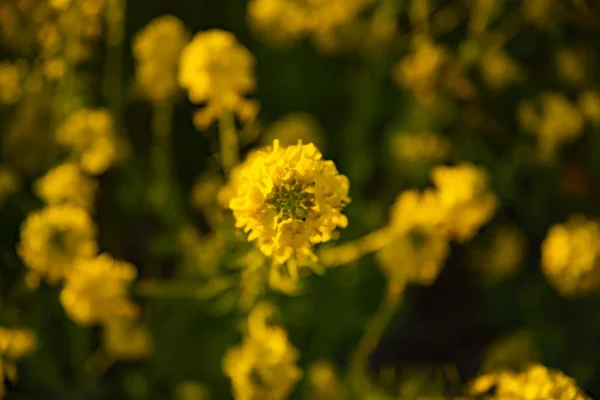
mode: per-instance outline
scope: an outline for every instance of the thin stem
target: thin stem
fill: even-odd
[[[106,37],[107,47],[103,86],[103,95],[106,103],[110,111],[117,117],[121,110],[122,92],[123,58],[124,45],[123,44],[124,40],[125,2],[122,0],[108,0],[106,8],[107,33]]]
[[[237,133],[235,125],[234,114],[230,111],[225,111],[221,116],[219,122],[219,127],[221,162],[226,175],[228,175],[233,167],[239,163],[239,149]]]
[[[169,101],[166,101],[154,104],[154,108],[152,125],[153,141],[151,151],[151,159],[153,178],[155,187],[155,191],[152,195],[157,209],[162,210],[167,205],[169,193],[169,183],[171,179],[172,169],[172,134],[173,104]]]
[[[137,283],[133,288],[136,295],[145,297],[160,298],[183,298],[208,299],[232,287],[232,283],[228,280],[224,279],[214,278],[207,284],[200,284],[188,281],[170,281],[166,282],[162,281],[147,280],[143,280]]]
[[[369,233],[351,242],[336,247],[323,250],[319,258],[322,265],[326,267],[333,267],[350,263],[357,260],[366,255],[379,250],[392,242],[394,236],[388,227],[385,227]]]

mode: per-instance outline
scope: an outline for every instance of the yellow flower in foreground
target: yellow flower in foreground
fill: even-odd
[[[551,227],[542,245],[542,268],[547,278],[560,294],[564,296],[572,296],[593,291],[600,286],[600,224],[596,221],[588,220],[581,216],[573,216],[564,224],[558,224]]]
[[[578,388],[574,379],[567,376],[561,372],[556,370],[550,369],[538,364],[534,364],[524,371],[517,373],[509,371],[501,371],[483,375],[477,378],[471,383],[469,391],[471,395],[478,395],[487,400],[510,400],[514,399],[533,400],[592,400]],[[493,395],[486,395],[492,388],[496,388]]]
[[[104,327],[103,338],[103,346],[107,354],[116,359],[121,360],[136,360],[145,358],[151,354],[153,345],[151,336],[147,329],[143,326],[137,325],[132,321],[118,319],[109,321]]]
[[[390,224],[394,237],[393,241],[376,253],[376,258],[379,264],[392,283],[401,288],[408,283],[413,283],[423,285],[431,285],[438,276],[449,253],[449,239],[438,229],[445,216],[434,191],[426,191],[422,193],[412,189],[401,194],[391,209]]]
[[[280,327],[267,324],[269,319],[274,316],[275,311],[271,306],[261,303],[255,307],[248,317],[248,332],[243,341],[239,346],[229,349],[223,359],[223,369],[226,376],[231,380],[235,400],[283,400],[289,397],[302,374],[301,370],[297,367],[298,351],[288,340],[286,331]]]
[[[36,345],[36,337],[33,331],[25,329],[9,329],[0,326],[0,399],[6,394],[4,384],[5,380],[16,382],[17,376],[17,371],[15,361],[27,355],[32,352]]]
[[[273,259],[276,264],[282,264],[289,260],[300,261],[317,260],[313,250],[314,245],[328,241],[332,238],[335,228],[346,228],[348,221],[341,211],[350,200],[348,196],[349,184],[347,177],[338,173],[334,163],[322,159],[322,155],[313,144],[281,147],[276,139],[272,146],[256,152],[247,159],[240,167],[238,179],[235,183],[236,194],[229,204],[236,221],[236,226],[249,233],[248,240],[255,241],[262,252]],[[295,275],[295,270],[291,268],[291,275]]]
[[[68,315],[76,322],[83,325],[88,325],[98,323],[108,323],[117,319],[135,318],[138,313],[138,307],[127,298],[129,284],[134,281],[137,275],[137,270],[132,264],[114,259],[109,254],[101,254],[93,258],[81,258],[76,261],[67,277],[65,285],[60,295],[60,300]]]
[[[228,32],[216,29],[197,33],[189,44],[185,46],[181,53],[179,77],[179,84],[187,90],[190,101],[196,104],[206,103],[205,107],[196,114],[194,121],[199,128],[205,128],[226,111],[235,112],[242,120],[250,120],[256,115],[258,108],[256,103],[245,99],[244,96],[254,91],[256,86],[254,74],[255,58],[245,47],[238,43],[234,35]]]
[[[584,124],[583,116],[576,106],[570,103],[562,94],[556,93],[543,93],[532,101],[525,101],[519,104],[517,111],[519,122],[523,129],[536,135],[540,154],[544,160],[551,161],[560,147],[581,135]]]
[[[37,195],[41,198],[48,204],[52,204],[69,203],[89,210],[93,205],[95,193],[97,189],[97,182],[84,174],[75,163],[68,162],[59,165],[47,172],[43,177],[36,181],[34,189]]]
[[[17,248],[17,252],[27,267],[44,277],[51,283],[56,283],[67,275],[70,271],[74,260],[80,257],[91,257],[97,252],[97,246],[95,241],[96,229],[94,224],[90,217],[84,209],[70,205],[48,206],[42,210],[31,212],[21,226],[21,238]]]
[[[490,190],[487,173],[480,167],[467,163],[463,163],[453,167],[440,166],[433,168],[431,177],[436,188],[436,192],[445,214],[445,226],[451,236],[460,241],[468,241],[476,234],[480,227],[491,219],[497,207],[497,196]]]
[[[106,171],[118,158],[118,153],[115,123],[112,116],[107,110],[101,108],[97,109],[83,109],[76,112],[66,119],[57,130],[56,135],[56,139],[58,143],[70,149],[73,159],[77,160],[84,171],[93,175],[99,175]]]
[[[135,75],[137,84],[146,97],[152,101],[157,102],[168,100],[175,94],[178,88],[177,76],[180,54],[183,48],[189,41],[189,35],[182,21],[171,15],[165,15],[153,20],[141,31],[136,34],[133,43],[133,53],[137,62]]]

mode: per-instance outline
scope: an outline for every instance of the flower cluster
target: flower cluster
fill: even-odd
[[[225,112],[233,112],[245,121],[253,119],[258,112],[258,104],[243,97],[254,91],[256,85],[253,71],[255,62],[253,55],[237,41],[233,34],[222,30],[214,29],[198,33],[193,37],[191,42],[183,48],[180,59],[179,84],[186,89],[191,102],[197,104],[205,103],[205,107],[197,112],[194,118],[194,122],[199,129],[204,129]]]
[[[92,175],[99,175],[106,171],[118,158],[118,143],[115,124],[112,116],[106,109],[82,109],[69,116],[58,128],[56,134],[56,141],[70,150],[71,158],[76,161],[82,170]]]
[[[521,372],[501,371],[483,375],[475,379],[472,383],[470,389],[470,394],[481,396],[487,400],[519,399],[530,400],[590,400],[578,387],[574,379],[569,377],[558,371],[544,367],[543,365],[535,364]],[[496,388],[493,395],[486,395],[492,388]]]
[[[177,78],[180,53],[189,40],[189,35],[182,21],[171,15],[165,15],[152,21],[141,31],[135,36],[133,44],[133,53],[137,61],[136,72],[136,82],[141,92],[150,100],[154,102],[166,101],[174,96],[178,88]]]
[[[547,278],[560,294],[564,296],[572,296],[588,293],[600,287],[600,223],[578,215],[572,217],[565,223],[552,226],[549,230],[547,236],[542,245],[542,268]]]
[[[85,175],[75,163],[70,162],[66,162],[55,167],[50,170],[35,183],[35,191],[40,198],[50,205],[56,205],[66,203],[81,207],[88,210],[92,208],[95,194],[98,185],[93,179]]]
[[[297,366],[298,352],[288,340],[286,331],[280,327],[268,324],[269,319],[274,316],[275,310],[269,305],[262,303],[254,307],[248,318],[248,331],[243,341],[239,346],[229,349],[223,359],[223,370],[232,383],[235,400],[257,400],[261,399],[282,400],[287,399],[296,384],[302,376],[302,372]]]
[[[10,381],[15,382],[17,378],[17,370],[14,362],[26,356],[33,351],[36,345],[36,337],[33,331],[25,329],[10,329],[0,326],[0,398],[4,397],[5,391],[4,383],[6,378]]]
[[[313,250],[314,245],[329,241],[335,229],[346,227],[348,220],[342,213],[343,208],[350,200],[348,196],[349,182],[345,176],[339,174],[333,162],[322,159],[322,155],[313,144],[301,144],[282,148],[276,139],[271,146],[251,154],[245,162],[239,166],[239,172],[232,183],[235,190],[235,194],[229,205],[234,215],[237,227],[249,233],[248,240],[255,241],[260,250],[267,256],[271,257],[276,264],[281,265],[291,260],[302,263],[308,260],[317,261]],[[274,280],[279,281],[279,267],[273,267]],[[297,272],[289,262],[292,281]]]

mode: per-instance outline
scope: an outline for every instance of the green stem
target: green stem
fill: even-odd
[[[152,124],[153,141],[151,151],[151,160],[153,177],[158,193],[155,194],[159,197],[157,205],[158,209],[162,209],[166,206],[169,189],[168,186],[172,176],[172,123],[174,110],[173,105],[170,101],[166,101],[154,104],[154,108]]]
[[[103,86],[103,94],[107,107],[117,118],[121,111],[122,91],[122,87],[124,39],[125,3],[123,0],[108,0],[106,7],[107,32],[106,36],[107,48]]]
[[[239,163],[239,147],[237,133],[235,125],[234,114],[230,111],[225,111],[221,116],[219,122],[219,131],[221,163],[226,175],[230,173],[232,168]]]

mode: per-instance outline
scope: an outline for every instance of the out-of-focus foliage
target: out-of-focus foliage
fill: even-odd
[[[0,0],[0,399],[118,399],[235,400],[587,399],[600,397],[600,318],[600,192],[594,183],[600,180],[600,3],[590,0],[238,0],[227,1],[95,0]]]

